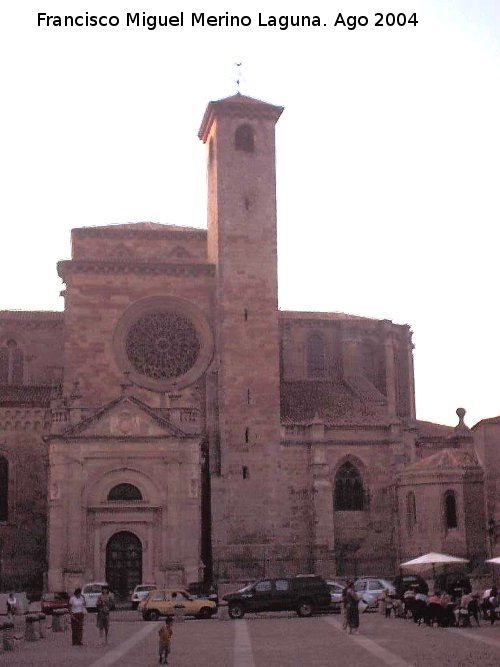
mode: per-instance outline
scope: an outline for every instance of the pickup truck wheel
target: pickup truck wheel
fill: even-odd
[[[160,615],[158,610],[153,609],[148,611],[145,617],[146,617],[147,620],[152,621],[156,621],[158,620]]]
[[[308,600],[300,600],[297,610],[297,614],[302,617],[309,617],[313,614],[314,608],[312,602]]]
[[[239,619],[243,618],[245,612],[243,606],[239,603],[233,603],[228,606],[228,611],[230,618],[235,619]]]

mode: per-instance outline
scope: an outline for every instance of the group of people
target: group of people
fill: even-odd
[[[83,646],[83,636],[84,622],[86,613],[85,600],[82,594],[81,588],[76,588],[69,600],[70,617],[72,636],[72,644],[75,646]],[[100,636],[107,644],[110,624],[110,613],[112,605],[112,601],[109,588],[103,587],[100,595],[96,602],[97,612],[97,616],[96,621]],[[159,663],[168,664],[168,660],[173,632],[172,629],[172,618],[167,618],[159,631]]]
[[[415,623],[430,625],[436,624],[441,627],[460,626],[469,626],[473,620],[478,627],[481,615],[493,625],[499,614],[497,610],[500,604],[497,588],[493,586],[484,593],[481,603],[478,595],[470,592],[465,592],[454,597],[446,592],[435,591],[430,597],[420,590],[411,588],[405,592],[402,599],[391,596],[390,592],[386,590],[381,600],[381,611],[388,617],[392,616],[406,618],[412,618]]]
[[[69,606],[72,635],[72,644],[75,646],[83,646],[83,636],[84,622],[86,613],[85,600],[82,594],[81,588],[76,588],[69,600]],[[97,616],[96,620],[100,637],[107,642],[110,622],[111,598],[109,588],[103,587],[100,595],[96,602],[97,612]]]

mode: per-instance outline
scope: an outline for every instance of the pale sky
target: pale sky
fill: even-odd
[[[468,424],[500,413],[498,332],[500,133],[500,2],[496,0],[398,0],[285,1],[179,2],[25,0],[3,4],[0,28],[1,82],[2,86],[0,176],[0,309],[63,309],[55,262],[69,257],[71,228],[146,220],[206,228],[205,148],[196,136],[207,102],[236,93],[234,62],[243,61],[242,93],[286,107],[277,127],[277,176],[280,309],[338,311],[410,324],[414,332],[417,417],[454,425],[456,407],[466,407]],[[118,15],[119,27],[65,28],[37,27],[37,11],[52,15]],[[127,11],[172,16],[184,11],[185,26],[150,29],[125,25]],[[216,15],[226,13],[251,16],[251,27],[191,27],[192,12]],[[259,11],[265,23],[270,15],[320,15],[322,27],[280,29],[258,25]],[[375,27],[376,12],[416,13],[417,25]],[[339,12],[347,19],[354,11],[369,18],[369,25],[352,30],[333,25]]]

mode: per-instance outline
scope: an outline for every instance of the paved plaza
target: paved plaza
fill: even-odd
[[[421,627],[402,619],[385,619],[379,613],[362,614],[359,634],[350,636],[342,630],[340,616],[327,615],[304,619],[289,613],[256,615],[249,614],[242,620],[186,620],[174,623],[174,639],[170,663],[172,667],[218,666],[227,667],[287,667],[347,665],[370,667],[377,665],[395,667],[426,667],[430,665],[461,667],[476,665],[495,667],[500,664],[500,623],[493,627],[484,622],[480,628],[449,629]],[[148,666],[158,664],[157,649],[157,635],[161,622],[144,622],[134,611],[113,613],[109,644],[102,646],[95,625],[95,615],[89,614],[86,619],[83,647],[72,647],[69,629],[61,634],[48,631],[46,639],[28,643],[18,639],[15,652],[0,654],[0,665],[53,667],[70,665],[74,667]]]

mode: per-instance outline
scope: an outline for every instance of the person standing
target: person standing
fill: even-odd
[[[16,615],[17,609],[17,600],[15,596],[13,591],[10,591],[8,595],[6,603],[7,605],[7,614],[9,618],[10,618],[15,615]]]
[[[86,612],[84,596],[83,598],[80,588],[76,588],[73,595],[69,600],[70,616],[72,635],[72,645],[77,646],[83,646],[83,634],[84,616]]]
[[[498,591],[496,586],[494,585],[490,591],[489,604],[490,622],[492,626],[497,618],[496,610],[499,602],[498,595]]]
[[[170,652],[172,636],[173,635],[172,624],[172,619],[168,616],[165,621],[165,625],[162,626],[159,631],[159,663],[168,664],[168,656]]]
[[[109,588],[105,586],[103,586],[101,593],[96,603],[97,611],[97,627],[99,630],[99,634],[101,638],[105,637],[105,641],[107,644],[110,621],[111,599]]]
[[[359,626],[359,611],[358,606],[359,598],[354,588],[354,582],[350,579],[347,583],[347,588],[345,598],[347,622],[347,626],[349,627],[349,634],[357,633]]]

